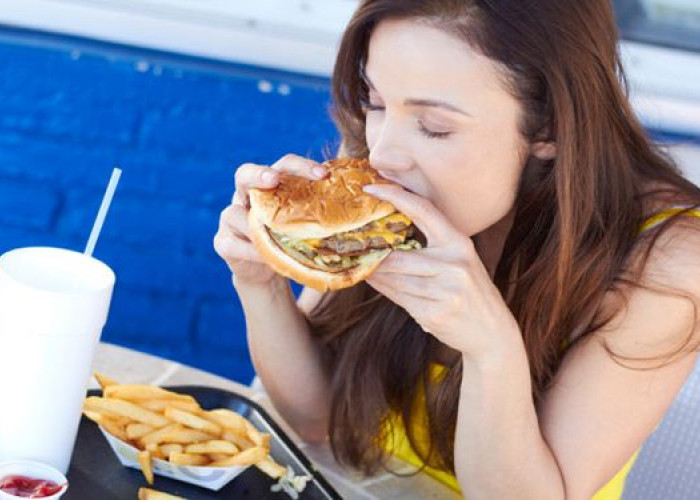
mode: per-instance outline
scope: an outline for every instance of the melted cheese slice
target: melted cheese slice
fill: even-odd
[[[353,239],[362,240],[374,237],[380,237],[394,245],[402,243],[405,241],[407,231],[403,230],[399,232],[392,232],[387,229],[388,223],[403,223],[408,227],[413,221],[403,214],[397,212],[376,221],[375,222],[376,228],[367,231],[346,233],[342,233],[342,237],[346,239]],[[306,239],[301,242],[314,249],[320,246],[322,239]]]

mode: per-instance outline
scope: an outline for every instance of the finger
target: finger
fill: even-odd
[[[245,238],[246,240],[250,240],[250,229],[247,217],[247,212],[246,208],[236,204],[232,204],[225,208],[221,213],[219,227],[225,230],[228,230],[236,236]]]
[[[406,311],[413,311],[425,309],[430,302],[430,301],[422,297],[417,297],[394,288],[380,281],[367,279],[367,282],[370,286],[393,303],[397,305]]]
[[[366,279],[366,283],[379,293],[388,299],[393,303],[406,310],[405,300],[404,296],[398,291],[389,286],[382,281],[377,279],[370,278]]]
[[[225,222],[230,229],[236,234],[250,240],[250,225],[248,219],[248,210],[244,207],[237,205],[231,205],[230,209],[225,216]]]
[[[313,180],[323,179],[329,172],[320,164],[307,158],[292,154],[287,154],[274,163],[271,168],[276,171],[283,172]]]
[[[219,232],[214,239],[214,249],[219,256],[226,261],[229,266],[234,265],[239,261],[248,261],[260,263],[262,259],[252,244],[230,235]]]
[[[279,173],[265,166],[250,163],[246,163],[238,167],[235,173],[235,191],[234,195],[240,204],[247,206],[248,202],[248,191],[252,188],[270,189],[276,186],[279,181]]]
[[[398,210],[408,216],[418,228],[427,238],[429,246],[441,246],[449,243],[456,237],[456,232],[450,223],[445,217],[429,200],[410,192],[395,184],[374,184],[363,187],[364,191],[375,197],[389,202]]]
[[[385,258],[377,269],[374,274],[381,273],[392,274],[396,273],[414,276],[429,277],[434,277],[439,275],[439,270],[443,263],[428,253],[432,249],[423,249],[425,250],[401,251],[395,251]]]
[[[389,292],[394,296],[399,296],[411,297],[415,299],[427,300],[432,302],[436,300],[434,296],[430,291],[432,287],[429,284],[429,278],[396,274],[383,274],[374,272],[367,280],[371,287],[377,286]]]
[[[233,195],[231,200],[231,204],[235,206],[240,206],[246,208],[247,208],[247,202],[242,195],[240,191],[235,191]]]

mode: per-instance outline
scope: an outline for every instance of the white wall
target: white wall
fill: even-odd
[[[356,5],[356,0],[69,0],[0,0],[0,24],[4,24],[62,33],[217,59],[234,61],[327,76],[332,68],[338,38]]]
[[[223,60],[247,63],[318,75],[330,75],[339,36],[357,4],[356,0],[32,0],[0,0],[0,23],[74,35]],[[673,50],[634,43],[622,43],[622,52],[632,89],[632,99],[636,110],[646,125],[669,131],[700,135],[700,54]],[[700,183],[700,148],[673,148],[687,172]]]
[[[700,145],[693,146],[687,145],[671,147],[670,149],[671,153],[678,163],[681,168],[689,179],[697,185],[700,186]]]

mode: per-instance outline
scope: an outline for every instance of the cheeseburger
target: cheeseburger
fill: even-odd
[[[368,277],[392,250],[409,250],[422,247],[414,237],[415,230],[411,220],[389,203],[364,193],[362,188],[369,184],[388,183],[363,159],[338,159],[323,163],[330,173],[326,178],[313,181],[297,176],[282,173],[277,187],[269,190],[251,189],[249,219],[251,239],[256,248],[268,265],[277,272],[298,282],[321,291],[341,289],[352,286]]]

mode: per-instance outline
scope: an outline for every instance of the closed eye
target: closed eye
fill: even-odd
[[[366,103],[362,105],[363,110],[365,113],[371,111],[382,111],[385,109],[384,106],[374,105],[370,103]]]
[[[433,138],[440,139],[449,137],[453,132],[441,132],[433,131],[427,128],[419,121],[418,123],[420,132],[424,135],[429,138]]]

